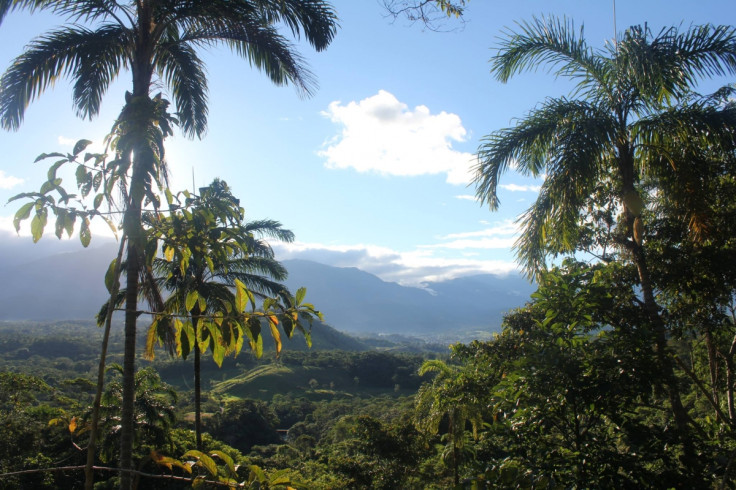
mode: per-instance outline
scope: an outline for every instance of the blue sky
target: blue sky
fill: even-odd
[[[391,20],[377,0],[334,2],[342,25],[332,46],[320,54],[302,45],[301,50],[318,80],[320,89],[310,99],[300,99],[292,87],[273,87],[263,75],[251,69],[246,62],[222,49],[203,53],[209,76],[209,131],[203,139],[191,141],[178,134],[167,142],[167,158],[172,171],[174,191],[188,188],[205,185],[217,176],[227,181],[252,219],[273,218],[295,232],[297,243],[277,247],[279,259],[304,258],[338,266],[354,266],[406,285],[481,273],[505,273],[516,269],[512,247],[516,234],[515,218],[534,201],[537,182],[508,172],[502,182],[501,209],[493,213],[474,201],[468,177],[480,139],[487,133],[508,126],[548,96],[567,95],[571,84],[542,70],[515,77],[506,85],[492,79],[488,65],[504,29],[514,29],[515,23],[543,15],[565,16],[584,26],[588,44],[599,48],[612,39],[614,30],[613,1],[572,0],[469,1],[464,25],[448,21],[445,32],[433,32],[403,19]],[[75,118],[68,83],[60,82],[33,102],[18,133],[0,131],[0,203],[12,195],[37,188],[44,179],[47,165],[31,163],[40,152],[67,151],[78,138],[101,140],[122,105],[124,90],[130,86],[130,75],[124,72],[105,98],[100,116],[90,122]],[[664,26],[711,23],[736,25],[736,12],[732,0],[686,1],[616,1],[617,30],[646,21],[655,32]],[[48,16],[11,13],[0,28],[0,69],[4,70],[29,40],[60,21]],[[0,240],[31,240],[8,233],[17,204],[0,207]],[[100,230],[93,239],[93,246],[104,238]],[[719,84],[712,83],[703,87],[704,92]]]

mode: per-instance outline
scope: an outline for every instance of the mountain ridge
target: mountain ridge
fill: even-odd
[[[525,304],[534,287],[518,275],[498,276],[483,274],[462,277],[442,282],[428,282],[423,289],[385,281],[373,274],[354,267],[336,267],[302,259],[290,259],[282,262],[290,273],[285,283],[292,292],[303,286],[307,288],[306,300],[324,312],[326,323],[341,331],[355,335],[399,334],[423,338],[440,336],[453,338],[472,331],[493,332],[500,328],[503,312]],[[104,273],[117,251],[117,243],[104,243],[81,251],[70,244],[65,252],[34,258],[27,248],[21,256],[28,260],[9,263],[15,246],[0,243],[0,276],[5,278],[0,284],[0,321],[37,321],[91,319],[108,297],[103,281]]]

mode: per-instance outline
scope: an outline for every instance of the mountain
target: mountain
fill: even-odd
[[[0,248],[0,275],[3,279],[0,283],[0,320],[36,320],[34,321],[92,319],[104,302],[109,298],[104,283],[104,274],[110,263],[117,253],[117,245],[110,242],[100,246],[79,250],[70,246],[70,251],[46,256],[42,256],[43,249],[38,249],[42,258],[36,258],[27,251],[33,252],[35,245],[28,239],[20,249],[6,245]],[[10,263],[10,256],[15,260]]]
[[[525,279],[518,275],[498,276],[488,274],[464,277],[442,282],[430,282],[423,288],[407,287],[383,281],[374,275],[355,268],[339,268],[304,260],[288,260],[283,262],[289,272],[287,284],[292,291],[303,285],[307,288],[307,300],[324,312],[326,322],[344,331],[352,333],[397,333],[422,337],[433,336],[451,337],[468,332],[481,331],[486,332],[499,330],[504,311],[523,305],[535,288]]]
[[[407,287],[384,281],[374,275],[355,268],[340,268],[303,260],[288,260],[283,262],[289,272],[288,287],[293,291],[302,286],[307,287],[307,300],[324,313],[326,322],[341,331],[353,334],[397,334],[422,338],[465,339],[481,336],[499,328],[504,311],[524,304],[534,287],[519,276],[479,275],[426,284],[425,288]],[[116,243],[103,242],[94,247],[80,250],[76,244],[66,244],[67,252],[44,256],[42,249],[25,240],[1,240],[0,246],[0,321],[42,321],[91,319],[107,297],[103,282],[104,272],[117,251]]]

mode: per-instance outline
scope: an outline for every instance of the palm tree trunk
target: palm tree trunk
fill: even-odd
[[[705,339],[708,356],[709,371],[711,386],[711,391],[713,399],[716,404],[720,405],[720,394],[718,388],[720,373],[719,373],[717,357],[717,350],[713,338],[710,326],[705,328]],[[720,420],[720,414],[716,412],[715,416],[717,421],[723,422],[725,421]]]
[[[670,403],[679,437],[682,442],[688,461],[695,463],[690,457],[694,454],[690,438],[688,436],[689,430],[688,426],[689,417],[682,403],[677,380],[674,369],[674,363],[669,355],[666,328],[659,312],[659,308],[654,296],[651,278],[645,258],[643,249],[640,245],[634,244],[632,252],[639,276],[644,305],[644,307],[654,329],[655,352],[664,383],[667,388],[668,399]]]
[[[201,368],[200,364],[201,360],[201,355],[198,340],[197,330],[198,328],[198,318],[193,315],[193,326],[195,334],[194,353],[194,391],[195,413],[195,428],[196,446],[197,450],[202,450],[202,433],[201,410]]]
[[[128,246],[127,263],[126,306],[125,315],[122,393],[120,463],[121,469],[128,470],[133,469],[132,458],[132,452],[134,432],[135,384],[135,360],[138,278],[139,266],[139,254],[138,247],[131,241]],[[121,490],[130,490],[132,486],[131,474],[127,472],[121,472],[120,483]]]
[[[729,422],[733,425],[736,420],[736,405],[734,401],[734,386],[736,382],[734,371],[734,355],[736,355],[736,337],[735,335],[732,342],[726,357],[725,355],[726,367],[726,393],[729,417]]]
[[[626,116],[623,112],[617,115],[621,123],[620,134],[625,139],[617,144],[617,149],[619,161],[619,171],[622,185],[621,189],[622,193],[626,223],[629,237],[634,238],[626,241],[625,245],[631,253],[633,261],[638,273],[645,311],[653,328],[656,360],[658,364],[663,383],[666,387],[668,396],[678,433],[678,437],[682,443],[686,458],[691,464],[695,464],[693,448],[688,433],[688,425],[689,417],[682,403],[674,367],[674,362],[668,352],[666,327],[659,313],[659,308],[654,295],[654,287],[646,260],[641,234],[637,235],[635,228],[636,220],[640,220],[641,209],[633,210],[634,203],[632,197],[638,196],[635,186],[636,176],[635,170],[633,145],[627,140],[629,136],[626,123]]]
[[[130,181],[130,194],[124,218],[124,231],[128,237],[125,310],[124,347],[122,391],[120,466],[123,470],[133,470],[132,455],[134,434],[135,384],[135,374],[137,303],[139,274],[142,262],[144,240],[141,219],[147,163],[144,156],[147,152],[141,151],[134,156],[133,170]],[[132,486],[132,478],[130,472],[121,472],[120,485],[121,490],[130,490]]]
[[[618,118],[621,124],[619,133],[623,138],[617,145],[617,150],[619,162],[619,170],[626,223],[629,235],[634,240],[625,242],[626,246],[630,251],[639,276],[644,308],[654,330],[655,354],[663,380],[668,392],[668,397],[678,431],[678,436],[683,443],[686,453],[692,452],[692,446],[687,436],[689,417],[681,402],[680,393],[674,369],[674,362],[668,354],[666,327],[659,313],[659,307],[654,296],[653,285],[646,259],[641,236],[636,237],[635,228],[635,220],[640,219],[641,209],[632,210],[633,201],[626,199],[638,195],[635,187],[636,175],[635,171],[633,146],[628,140],[629,136],[626,122],[627,118],[624,113],[619,113]]]
[[[119,289],[119,281],[121,269],[122,259],[126,241],[126,234],[122,235],[120,245],[113,274],[113,281],[110,293],[110,298],[106,316],[98,370],[97,389],[93,403],[91,424],[90,431],[90,438],[87,449],[87,457],[85,469],[85,490],[92,490],[94,485],[94,476],[93,467],[95,459],[97,437],[101,399],[104,387],[105,370],[106,360],[112,316]]]

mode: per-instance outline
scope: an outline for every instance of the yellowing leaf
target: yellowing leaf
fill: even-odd
[[[71,420],[68,426],[68,428],[69,432],[73,434],[75,431],[77,427],[77,418],[75,415]]]
[[[244,312],[246,307],[246,301],[247,301],[245,293],[244,294],[245,287],[243,283],[237,279],[235,279],[236,295],[235,304],[237,312]]]
[[[197,302],[199,297],[197,291],[191,291],[186,295],[185,306],[187,311],[192,311],[192,310]]]
[[[170,262],[173,261],[175,250],[173,247],[168,246],[165,248],[164,255],[166,260]]]
[[[200,466],[206,469],[212,476],[216,476],[218,472],[217,467],[215,463],[211,457],[199,451],[195,450],[190,450],[185,453],[181,458],[185,458],[194,457],[197,461],[194,465]]]
[[[150,326],[148,330],[145,348],[144,351],[144,359],[149,360],[154,360],[155,356],[154,348],[156,340],[156,335],[158,323],[158,320],[154,320]]]
[[[281,351],[282,345],[280,337],[280,333],[277,327],[277,324],[275,324],[271,321],[270,320],[269,324],[271,331],[273,337],[276,344],[276,348],[277,356]],[[271,318],[276,318],[274,317],[268,317]]]

